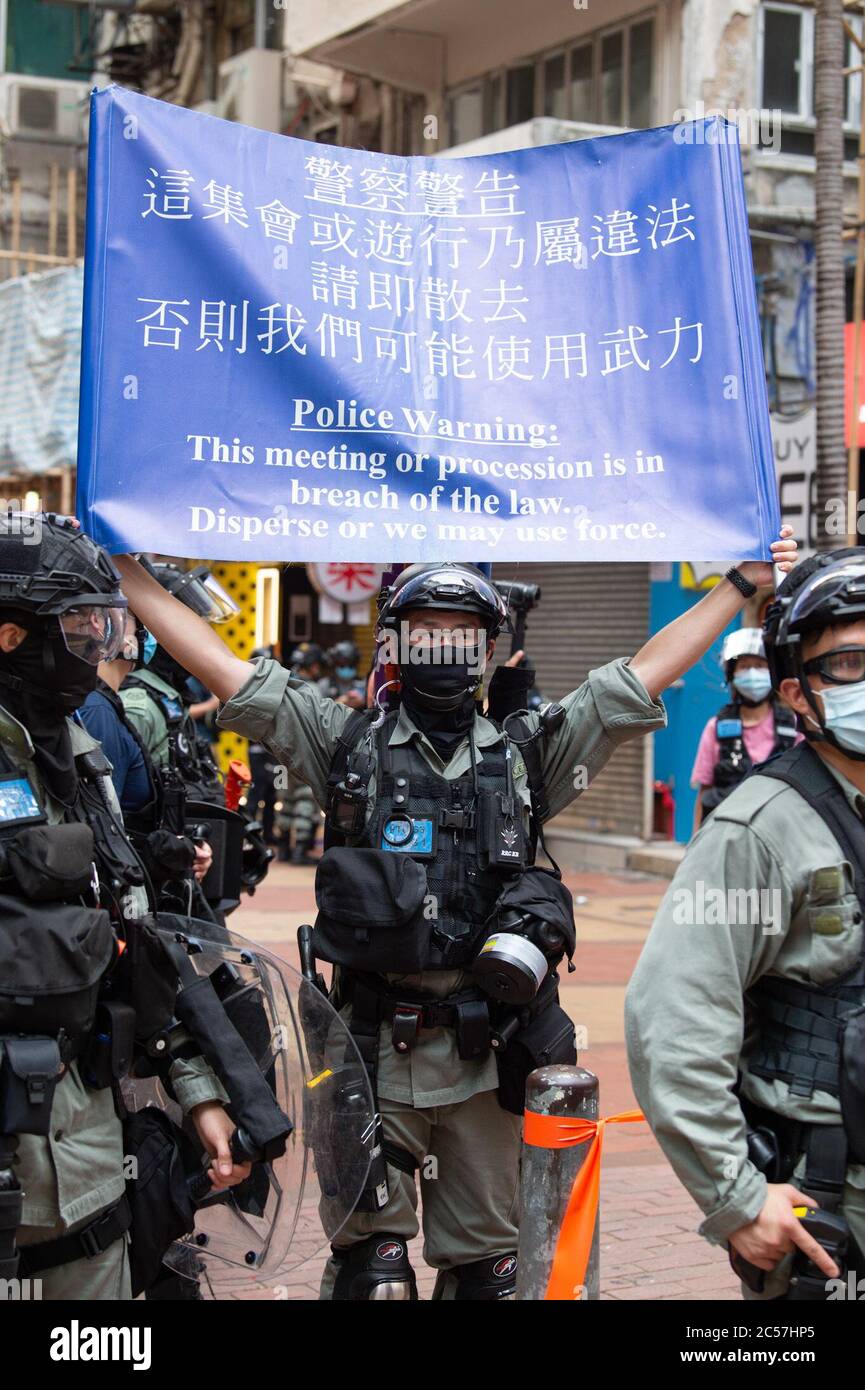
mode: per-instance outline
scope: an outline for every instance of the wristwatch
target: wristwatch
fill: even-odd
[[[737,568],[733,565],[726,573],[725,578],[733,584],[745,598],[751,598],[757,591],[757,586],[747,580]]]

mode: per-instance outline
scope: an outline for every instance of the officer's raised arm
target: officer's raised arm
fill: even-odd
[[[785,524],[780,533],[780,539],[772,544],[773,563],[754,561],[745,563],[728,571],[725,580],[715,586],[695,605],[651,637],[630,662],[631,669],[640,679],[650,697],[654,699],[694,665],[741,610],[745,600],[760,587],[774,584],[773,562],[786,574],[796,562],[797,546],[790,526]]]
[[[198,678],[223,701],[229,700],[245,683],[255,670],[254,664],[236,657],[208,623],[171,595],[131,555],[119,555],[113,558],[123,580],[123,591],[129,602],[130,607],[162,646],[183,666]]]

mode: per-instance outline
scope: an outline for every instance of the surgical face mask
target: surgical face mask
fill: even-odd
[[[865,681],[847,685],[828,688],[816,692],[823,701],[825,729],[833,733],[841,747],[855,753],[865,754]]]
[[[736,691],[747,699],[756,703],[760,703],[769,697],[772,687],[769,671],[758,668],[750,668],[734,675],[732,683]]]
[[[352,666],[336,666],[336,674],[338,678],[345,680],[349,680],[354,678],[356,674],[356,669]]]
[[[143,647],[143,660],[145,665],[150,663],[158,645],[156,638],[149,631],[145,631]]]

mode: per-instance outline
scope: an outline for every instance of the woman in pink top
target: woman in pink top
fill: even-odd
[[[763,762],[775,752],[788,748],[801,739],[793,712],[773,697],[761,630],[757,628],[742,628],[726,637],[722,647],[721,662],[732,699],[707,724],[700,739],[690,784],[700,791],[695,807],[694,832],[703,820],[743,779],[756,765]]]

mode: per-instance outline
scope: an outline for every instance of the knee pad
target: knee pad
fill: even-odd
[[[410,1264],[405,1241],[400,1237],[381,1233],[372,1236],[346,1250],[333,1249],[333,1256],[338,1266],[332,1301],[418,1300],[415,1272]]]
[[[468,1301],[488,1301],[514,1297],[516,1288],[517,1252],[503,1254],[453,1267],[447,1271],[447,1278],[456,1280],[455,1300]]]

